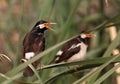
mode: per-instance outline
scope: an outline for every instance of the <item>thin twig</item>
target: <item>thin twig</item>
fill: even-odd
[[[8,56],[4,54],[0,54],[0,60],[3,62],[6,60],[10,62],[12,62],[12,61]]]
[[[109,28],[109,32],[111,41],[113,41],[117,35],[117,31],[115,26],[110,26],[112,27],[107,27]],[[116,55],[120,53],[120,51],[118,49],[114,49],[112,53],[114,54],[112,55]],[[120,76],[116,76],[116,80],[117,84],[120,84]],[[118,73],[120,73],[120,68],[119,68],[115,71]],[[115,66],[119,64],[120,63],[116,63],[116,64],[113,65]]]

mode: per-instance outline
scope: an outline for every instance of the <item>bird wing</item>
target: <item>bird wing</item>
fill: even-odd
[[[75,54],[79,52],[80,50],[80,44],[81,42],[76,38],[73,39],[69,41],[64,44],[61,50],[59,50],[55,58],[55,62],[57,63],[63,61],[65,61],[71,57]]]
[[[22,58],[28,60],[41,52],[45,49],[45,39],[43,35],[44,34],[42,34],[38,36],[35,36],[38,34],[33,34],[29,33],[31,34],[28,33],[25,37],[24,41],[23,42],[23,55],[24,57]],[[38,63],[39,65],[40,59],[37,60],[33,63],[32,63],[34,67],[37,67]]]
[[[45,49],[45,40],[44,36],[40,35],[40,36],[33,35],[35,34],[32,35],[28,33],[25,37],[25,39],[23,41],[23,56],[25,56],[25,53],[33,52],[34,54],[35,55],[41,52]]]
[[[74,55],[80,51],[80,46],[77,46],[77,47],[70,49],[64,52],[59,56],[57,56],[55,62],[58,63],[62,61],[66,61]]]
[[[44,34],[37,36],[36,35],[38,34],[34,34],[28,33],[25,37],[25,39],[23,41],[23,57],[24,55],[23,59],[24,61],[24,59],[27,60],[31,58],[32,57],[33,57],[41,52],[45,49],[45,39],[43,35]],[[34,73],[30,67],[28,65],[24,70],[23,74],[25,77],[32,76]],[[36,61],[31,64],[36,68],[39,63],[40,63],[40,59],[36,60]]]

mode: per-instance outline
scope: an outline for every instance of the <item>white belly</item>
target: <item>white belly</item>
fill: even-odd
[[[72,56],[72,57],[67,60],[67,62],[79,61],[84,59],[86,54],[87,49],[87,45],[86,45],[83,43],[81,43],[80,51],[76,54]]]

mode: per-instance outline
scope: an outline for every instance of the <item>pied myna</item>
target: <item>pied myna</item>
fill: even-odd
[[[36,55],[42,52],[43,50],[44,52],[45,46],[45,42],[44,31],[48,29],[53,30],[51,28],[51,24],[55,24],[53,23],[42,20],[41,20],[39,21],[38,21],[29,33],[27,33],[23,41],[23,54],[24,58],[23,56],[22,61],[24,62],[30,59]],[[28,66],[24,69],[23,76],[26,77],[33,76],[34,74],[34,73],[30,67]],[[37,68],[37,66],[40,62],[40,59],[37,60],[33,63],[31,64],[35,67],[33,68]]]
[[[79,61],[84,59],[85,57],[88,45],[89,38],[90,39],[93,35],[92,34],[82,33],[81,32],[78,36],[72,39],[65,43],[61,49],[61,50],[58,51],[56,55],[54,60],[52,62],[54,61],[54,63],[58,63],[63,61],[68,62]]]

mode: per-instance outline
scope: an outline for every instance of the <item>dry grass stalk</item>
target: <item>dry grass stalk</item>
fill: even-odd
[[[117,35],[117,31],[115,26],[112,26],[108,28],[109,30],[110,37],[111,41],[113,41]],[[118,49],[114,49],[112,53],[114,55],[116,55],[120,53],[120,51]],[[119,84],[120,84],[120,76],[118,76],[114,79],[116,79],[116,83]],[[116,73],[120,73],[120,69],[119,67],[116,71]],[[114,66],[115,66],[120,63],[115,63]]]

